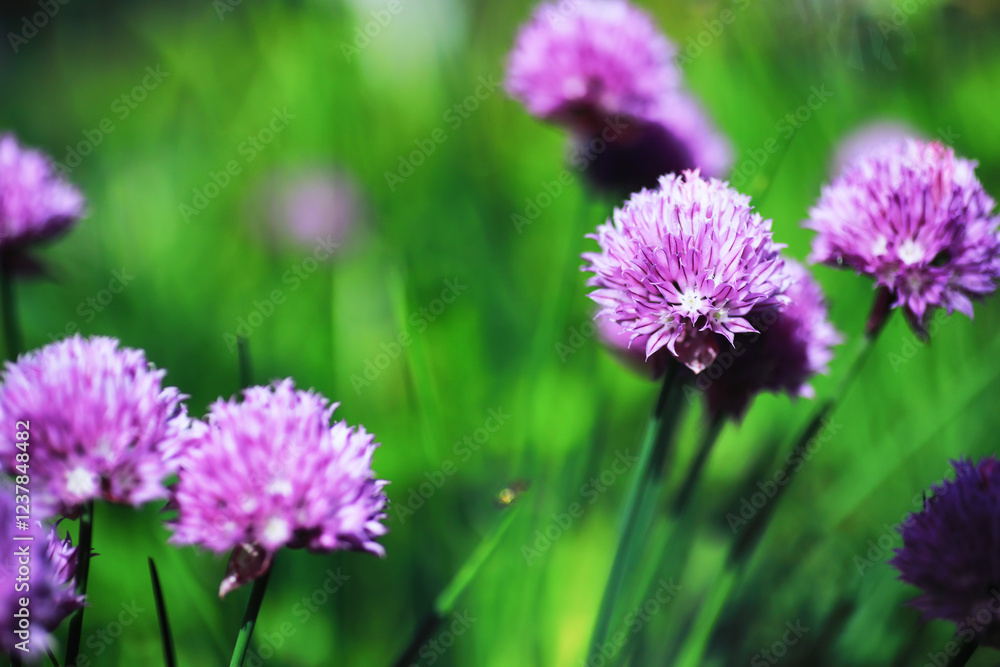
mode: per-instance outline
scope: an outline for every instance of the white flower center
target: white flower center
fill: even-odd
[[[674,324],[675,318],[672,313],[662,313],[659,318],[659,322],[665,326],[670,326]]]
[[[924,256],[924,249],[914,240],[908,239],[899,245],[897,252],[899,259],[906,264],[914,264],[920,261]]]
[[[679,308],[690,313],[699,313],[704,301],[704,297],[696,290],[684,291],[680,296]]]
[[[879,235],[874,242],[872,247],[872,251],[873,255],[878,256],[885,254],[887,251],[887,247],[888,239],[883,235]]]
[[[275,494],[285,496],[291,495],[293,488],[291,483],[286,479],[275,479],[269,483],[265,491],[270,494]]]
[[[713,311],[709,316],[713,322],[721,323],[725,322],[728,318],[728,310],[723,308]]]
[[[290,528],[288,523],[284,518],[278,517],[272,517],[265,525],[262,536],[265,542],[272,544],[279,544],[287,541],[291,534]]]
[[[97,478],[94,473],[81,466],[79,466],[66,473],[66,491],[72,495],[79,497],[89,497],[94,495],[98,489]]]

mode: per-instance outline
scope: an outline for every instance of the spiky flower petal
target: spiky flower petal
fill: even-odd
[[[1000,648],[1000,554],[997,547],[1000,542],[1000,462],[992,454],[975,463],[968,460],[953,461],[956,477],[933,486],[922,511],[910,515],[901,526],[903,545],[890,562],[900,571],[900,578],[923,592],[911,604],[923,612],[925,619],[943,619],[958,624],[961,631],[973,631],[981,644]]]
[[[94,498],[136,506],[168,495],[162,480],[177,469],[179,436],[189,423],[179,390],[161,385],[166,372],[152,367],[141,350],[118,347],[118,340],[104,337],[84,338],[76,336],[32,352],[7,365],[0,388],[0,423],[12,425],[0,435],[0,455],[4,472],[15,474],[15,421],[29,422],[33,510],[38,514],[76,516],[84,503]]]
[[[363,426],[351,427],[342,421],[329,425],[336,406],[315,392],[296,390],[290,378],[268,387],[253,387],[243,391],[243,400],[218,401],[212,405],[206,422],[192,429],[174,498],[178,512],[171,541],[177,544],[195,544],[220,554],[234,549],[234,565],[220,592],[224,593],[265,571],[272,556],[281,547],[304,548],[318,552],[348,549],[383,555],[384,549],[375,539],[384,534],[385,481],[375,479],[370,463],[377,444]]]
[[[0,650],[34,661],[44,657],[46,646],[51,646],[52,639],[50,635],[64,619],[84,604],[84,598],[73,591],[77,555],[69,540],[61,541],[54,527],[46,527],[38,521],[25,521],[21,530],[16,522],[25,515],[16,513],[15,488],[8,481],[0,481],[0,541],[8,551],[0,559]],[[27,635],[19,636],[14,632],[23,629],[19,624],[22,598],[27,600],[27,617],[29,625]],[[18,644],[28,649],[27,654],[18,648]],[[28,573],[27,577],[23,576],[22,566]]]
[[[983,189],[975,174],[976,163],[955,156],[952,149],[939,143],[909,140],[874,149],[848,166],[832,184],[825,187],[805,226],[818,232],[814,240],[811,260],[837,266],[845,265],[872,277],[896,296],[892,307],[901,307],[917,328],[932,309],[941,307],[973,316],[972,299],[991,293],[1000,274],[1000,239],[994,201]]]
[[[648,14],[623,0],[578,0],[571,3],[549,3],[540,5],[518,35],[509,59],[505,84],[507,92],[526,106],[531,113],[547,120],[572,123],[575,115],[602,116],[618,113],[644,115],[652,109],[663,92],[677,85],[681,73],[672,61],[677,48],[661,34]]]
[[[658,189],[637,192],[591,237],[598,241],[600,252],[584,254],[585,270],[595,274],[587,283],[598,288],[589,295],[603,308],[598,314],[607,316],[629,331],[633,340],[645,335],[647,359],[663,347],[697,374],[711,364],[719,351],[717,334],[732,344],[737,333],[756,332],[748,317],[760,309],[783,305],[789,280],[780,253],[782,246],[772,240],[771,223],[752,210],[749,198],[716,179],[704,180],[697,171],[661,177]]]
[[[0,135],[0,249],[8,249],[51,238],[65,231],[84,214],[84,199],[81,193],[58,174],[49,159],[40,152],[22,147],[12,134]]]
[[[832,348],[843,340],[828,319],[824,295],[820,286],[802,265],[792,260],[785,260],[785,270],[791,279],[786,295],[791,301],[783,307],[769,309],[751,316],[750,321],[760,333],[737,335],[734,353],[726,353],[701,376],[695,386],[706,383],[705,392],[710,412],[716,415],[724,415],[741,418],[755,395],[764,392],[785,392],[794,397],[813,397],[809,381],[815,374],[827,372],[829,363],[833,356]]]

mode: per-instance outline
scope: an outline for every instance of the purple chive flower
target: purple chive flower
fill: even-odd
[[[731,166],[732,154],[730,143],[716,129],[697,100],[688,92],[674,91],[663,96],[653,112],[645,117],[619,116],[606,122],[600,132],[576,137],[571,162],[578,167],[586,167],[584,175],[595,188],[625,197],[643,188],[655,188],[661,175],[698,168],[707,177],[722,177]]]
[[[50,160],[40,152],[22,147],[11,134],[0,135],[0,249],[7,250],[17,248],[54,237],[67,230],[83,215],[85,202],[81,193],[58,174]]]
[[[103,337],[83,338],[76,336],[21,356],[16,363],[7,363],[0,389],[0,423],[12,425],[17,421],[29,422],[33,512],[37,514],[76,517],[86,501],[97,499],[136,506],[168,495],[161,481],[178,468],[179,435],[189,423],[179,390],[161,385],[165,372],[151,367],[142,351],[118,347],[118,340]],[[0,436],[0,456],[3,471],[15,475],[16,443],[12,427]]]
[[[703,382],[709,411],[714,415],[741,419],[754,396],[762,392],[785,392],[794,397],[814,397],[814,392],[808,383],[813,375],[827,372],[829,363],[833,356],[832,347],[842,342],[842,338],[829,321],[822,289],[800,263],[785,259],[785,269],[791,280],[786,293],[790,303],[781,308],[775,307],[750,315],[749,320],[760,333],[737,335],[734,354],[719,358],[698,380],[694,386],[700,389]]]
[[[901,121],[888,119],[869,122],[859,127],[840,140],[833,159],[831,169],[831,173],[835,175],[840,174],[848,165],[872,151],[901,142],[908,138],[917,138],[920,134],[907,124]]]
[[[609,315],[597,315],[595,318],[597,333],[600,340],[621,362],[636,372],[655,380],[661,377],[670,363],[675,363],[667,350],[661,349],[647,359],[645,353],[648,336],[638,336],[633,340],[630,332],[617,323]]]
[[[719,350],[719,335],[732,344],[737,334],[757,331],[747,319],[754,311],[787,303],[784,293],[789,281],[779,249],[785,247],[772,241],[771,223],[752,210],[749,199],[718,179],[704,180],[697,171],[661,176],[659,188],[637,192],[591,237],[598,241],[600,252],[583,254],[587,264],[582,269],[596,274],[587,283],[598,288],[589,295],[602,308],[598,315],[607,316],[630,332],[633,344],[644,335],[647,360],[663,347],[697,374],[712,363]]]
[[[290,378],[268,387],[252,387],[243,392],[243,402],[219,400],[212,405],[206,422],[192,431],[173,500],[179,514],[173,524],[173,543],[198,545],[220,554],[235,549],[220,596],[262,574],[269,566],[273,554],[282,547],[305,548],[318,553],[344,549],[384,555],[384,548],[374,540],[387,532],[381,522],[387,500],[382,490],[387,482],[375,479],[371,466],[376,443],[364,427],[349,427],[343,420],[329,425],[336,406],[312,391],[296,390]]]
[[[365,206],[361,191],[350,176],[336,169],[325,167],[313,167],[275,173],[267,181],[257,202],[263,210],[261,234],[270,242],[289,239],[299,244],[313,246],[318,238],[326,238],[332,243],[341,245],[365,215]]]
[[[1000,274],[1000,238],[997,233],[998,219],[994,214],[995,201],[984,191],[974,173],[977,163],[956,157],[951,149],[936,142],[909,140],[873,150],[849,165],[831,185],[825,187],[805,226],[818,232],[814,239],[811,260],[836,266],[845,265],[872,277],[896,297],[892,307],[900,307],[918,330],[929,310],[939,307],[973,316],[972,299],[991,293]]]
[[[910,603],[922,612],[926,620],[941,619],[957,623],[962,632],[973,631],[978,641],[984,645],[1000,648],[1000,617],[995,603],[1000,597],[1000,553],[997,548],[1000,538],[1000,463],[993,455],[984,457],[977,465],[967,460],[952,461],[955,471],[955,481],[945,480],[932,487],[932,495],[925,499],[923,510],[910,515],[901,526],[903,545],[890,562],[900,573],[901,580],[920,589],[923,593]]]
[[[15,488],[7,481],[0,481],[0,531],[6,552],[0,558],[0,650],[32,660],[45,655],[45,648],[52,645],[50,634],[68,616],[84,604],[84,598],[75,594],[73,589],[77,558],[68,536],[64,542],[60,540],[54,527],[45,527],[39,522],[27,521],[23,530],[16,527],[16,521],[24,516],[15,513]],[[30,642],[21,645],[30,649],[27,654],[16,647],[23,639],[14,633],[19,627],[15,613],[21,609],[20,600],[23,596],[29,600]],[[18,582],[20,563],[18,548],[27,548],[29,573],[27,581]],[[30,537],[33,539],[14,541],[15,537]],[[27,588],[17,589],[18,584],[26,584]]]
[[[577,0],[560,4],[550,3],[540,5],[518,35],[508,62],[505,88],[510,95],[524,104],[530,113],[544,119],[572,126],[619,113],[642,116],[653,110],[662,94],[678,85],[681,75],[673,60],[677,48],[657,28],[647,13],[622,0]]]

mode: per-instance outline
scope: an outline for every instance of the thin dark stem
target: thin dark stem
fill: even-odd
[[[245,612],[230,664],[230,667],[242,667],[249,645],[266,590],[273,566],[273,561],[271,566],[259,577],[254,581],[247,607]]]
[[[973,641],[963,646],[960,652],[947,663],[947,667],[963,667],[968,663],[979,646],[977,642]]]
[[[60,664],[57,658],[52,651],[51,647],[47,646],[46,649],[46,653],[53,667],[60,667]]]
[[[15,288],[15,279],[12,267],[12,259],[9,252],[0,253],[0,294],[3,329],[7,360],[15,360],[22,350],[22,338],[17,311]]]
[[[887,321],[891,311],[892,299],[892,292],[888,287],[880,286],[877,291],[874,299],[869,317],[866,323],[865,335],[870,338],[876,338]]]
[[[161,637],[161,642],[164,655],[164,663],[166,667],[176,667],[175,648],[159,577],[154,561],[150,556],[148,561],[156,608]]]
[[[657,402],[647,426],[635,474],[628,489],[620,538],[602,598],[588,651],[588,662],[595,657],[610,627],[615,606],[626,575],[638,554],[646,536],[660,486],[663,479],[665,463],[670,452],[677,423],[685,403],[683,399],[683,386],[687,377],[686,370],[672,363],[663,382]]]
[[[440,614],[433,610],[427,614],[414,634],[408,646],[395,662],[393,663],[394,667],[408,667],[416,663],[419,656],[419,652],[426,642],[433,636],[439,625],[445,619]]]
[[[250,357],[249,344],[246,338],[239,337],[237,343],[239,370],[240,386],[243,390],[253,385],[252,361]]]
[[[92,549],[94,514],[94,503],[91,499],[84,506],[80,519],[78,544],[77,550],[76,593],[85,597],[89,575],[90,559]],[[76,667],[80,647],[85,607],[81,607],[74,615],[71,620],[68,634],[66,658],[65,662],[68,667]]]

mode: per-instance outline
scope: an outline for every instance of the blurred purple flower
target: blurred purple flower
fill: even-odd
[[[151,367],[142,351],[118,347],[118,340],[102,337],[85,339],[75,336],[21,356],[16,363],[7,363],[0,389],[0,423],[13,425],[17,421],[29,421],[33,510],[36,515],[76,517],[85,501],[97,498],[135,506],[168,495],[161,481],[178,468],[178,435],[189,423],[179,390],[161,385],[165,372]],[[15,474],[16,441],[11,428],[0,437],[0,455],[4,472]]]
[[[290,378],[268,387],[252,387],[243,392],[243,402],[219,400],[212,405],[205,424],[200,423],[191,432],[173,503],[178,510],[172,543],[195,544],[218,553],[234,550],[228,572],[220,588],[220,596],[262,574],[269,566],[273,554],[282,547],[305,548],[316,553],[345,549],[384,555],[384,548],[374,540],[387,532],[382,523],[386,499],[382,489],[388,482],[375,479],[371,466],[376,443],[364,427],[349,427],[343,420],[329,425],[337,405],[311,391],[296,390]]]
[[[48,157],[38,151],[21,146],[12,134],[0,135],[0,249],[5,251],[52,238],[66,231],[84,214],[85,202],[81,193],[57,173]]]
[[[912,325],[919,329],[928,311],[939,306],[973,316],[972,299],[991,293],[1000,274],[1000,240],[994,200],[984,191],[974,172],[977,163],[955,157],[953,150],[935,142],[909,140],[873,150],[849,165],[831,185],[825,187],[805,226],[817,231],[810,260],[836,266],[846,265],[872,278],[895,295],[894,307],[902,307]]]
[[[73,588],[76,569],[76,549],[72,547],[69,537],[61,542],[54,527],[46,527],[36,521],[26,521],[24,530],[16,528],[16,522],[24,517],[15,513],[15,489],[11,483],[5,480],[0,483],[0,529],[3,533],[1,541],[6,550],[0,560],[0,650],[34,661],[45,655],[45,648],[51,645],[51,634],[65,618],[84,605],[84,598],[75,594]],[[30,651],[26,654],[16,647],[23,639],[14,633],[20,628],[15,613],[22,609],[19,601],[27,597],[30,626],[30,639],[25,645]],[[27,565],[30,572],[26,581],[18,578],[20,565]],[[20,562],[22,550],[26,550],[25,562]],[[19,589],[15,587],[18,583],[27,585]],[[15,541],[15,537],[32,539]]]
[[[901,580],[920,589],[923,593],[910,603],[923,612],[925,620],[942,619],[958,624],[960,631],[974,632],[978,641],[984,645],[1000,648],[1000,555],[997,546],[1000,541],[1000,463],[993,455],[984,457],[977,465],[967,460],[953,461],[955,481],[946,480],[932,487],[932,496],[925,499],[923,510],[910,515],[901,526],[903,545],[890,562],[899,570]]]
[[[690,93],[678,90],[664,95],[655,109],[646,117],[622,117],[605,126],[619,131],[610,132],[604,131],[577,135],[571,162],[578,167],[585,166],[584,176],[596,188],[624,197],[643,188],[655,188],[661,175],[698,168],[706,177],[723,177],[731,165],[732,152],[729,140],[718,132],[700,104]]]
[[[658,29],[647,13],[622,0],[576,0],[570,3],[548,3],[540,5],[518,35],[508,61],[505,88],[510,95],[524,104],[530,113],[544,119],[575,127],[579,118],[601,118],[613,114],[644,115],[652,111],[663,93],[677,86],[681,78],[680,71],[672,61],[677,49]]]
[[[829,363],[833,356],[832,347],[842,342],[842,338],[829,321],[822,289],[800,263],[785,259],[785,269],[791,280],[785,295],[791,300],[782,308],[775,307],[752,315],[749,319],[760,334],[744,334],[737,336],[735,353],[725,359],[717,359],[718,371],[710,367],[703,376],[708,383],[705,392],[710,412],[715,415],[725,415],[740,419],[755,396],[762,392],[786,392],[793,397],[814,397],[814,392],[808,382],[813,375],[827,372]]]
[[[595,274],[587,283],[598,288],[589,295],[602,309],[598,315],[607,316],[630,332],[633,340],[645,335],[645,352],[647,359],[663,347],[697,374],[712,363],[718,352],[717,333],[733,344],[734,335],[756,331],[747,318],[755,311],[784,304],[789,279],[779,252],[783,246],[772,242],[771,223],[752,210],[749,198],[716,179],[704,180],[696,170],[662,177],[656,190],[643,190],[633,195],[591,238],[597,240],[601,252],[583,254],[586,270]]]
[[[835,152],[831,167],[831,174],[839,175],[850,164],[863,156],[867,153],[890,145],[899,143],[909,138],[919,138],[920,134],[904,122],[896,120],[877,120],[862,125],[842,138]]]
[[[327,167],[314,167],[277,172],[269,178],[260,194],[264,212],[261,233],[270,242],[288,239],[302,245],[314,245],[317,239],[329,237],[331,243],[342,244],[365,216],[365,206],[361,190],[350,176],[339,170]]]

